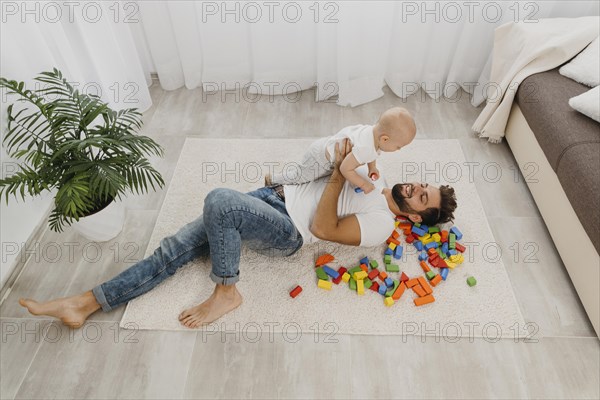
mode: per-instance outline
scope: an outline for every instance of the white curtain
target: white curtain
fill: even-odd
[[[397,1],[285,2],[276,2],[277,6],[269,8],[265,2],[161,1],[138,1],[142,23],[131,28],[144,31],[136,36],[137,49],[150,61],[144,64],[145,72],[156,72],[164,89],[171,90],[184,86],[191,89],[202,85],[205,90],[232,90],[246,86],[251,93],[272,94],[288,93],[316,86],[318,101],[338,94],[338,105],[353,106],[371,101],[383,95],[382,88],[386,83],[399,97],[406,97],[422,87],[427,94],[434,98],[455,96],[459,87],[473,94],[472,103],[478,106],[485,98],[483,87],[489,74],[494,29],[501,24],[515,20],[533,22],[541,18],[598,15],[598,2],[594,1],[434,2]]]

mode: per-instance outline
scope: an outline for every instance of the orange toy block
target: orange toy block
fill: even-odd
[[[392,233],[391,237],[395,239],[398,239],[399,235],[399,234],[395,229]]]
[[[436,249],[432,248],[430,248],[427,252],[427,253],[429,256],[433,256],[434,254],[437,255],[437,253]]]
[[[426,304],[431,303],[435,301],[435,298],[432,296],[434,295],[429,295],[425,296],[413,299],[416,306],[420,306]]]
[[[441,275],[439,274],[438,274],[430,281],[431,285],[435,287],[442,279]]]
[[[386,279],[388,276],[386,272],[382,270],[381,272],[380,270],[379,277],[382,281]]]
[[[414,287],[414,286],[419,284],[418,279],[414,278],[412,279],[410,279],[405,283],[408,288],[410,288]]]
[[[364,272],[368,273],[368,266],[365,264],[361,264],[360,267]]]
[[[404,292],[406,288],[406,286],[403,281],[398,287],[394,293],[393,293],[392,297],[394,300],[398,300],[402,295]]]
[[[424,261],[421,261],[420,264],[421,267],[425,273],[429,272],[430,270],[430,269]]]
[[[412,287],[413,291],[420,297],[423,297],[427,295],[427,294],[424,290],[420,285],[416,285]]]
[[[390,237],[386,240],[386,244],[389,244],[394,243],[396,245],[400,245],[400,241],[392,237]]]
[[[328,264],[329,263],[334,260],[334,257],[330,254],[325,254],[323,255],[318,257],[315,263],[316,268],[317,267]]]
[[[421,286],[424,290],[426,294],[431,294],[432,292],[432,290],[429,284],[426,279],[421,276],[420,276],[417,278]]]

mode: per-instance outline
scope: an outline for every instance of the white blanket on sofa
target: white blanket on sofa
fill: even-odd
[[[491,72],[489,97],[486,105],[472,127],[481,137],[487,137],[490,142],[500,142],[505,133],[505,129],[515,95],[520,83],[530,75],[552,69],[566,62],[582,50],[600,34],[600,17],[594,17],[540,19],[537,23],[512,22],[502,25],[495,30]],[[491,94],[496,90],[496,95]]]

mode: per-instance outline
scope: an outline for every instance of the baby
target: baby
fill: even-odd
[[[351,152],[347,154],[340,166],[340,171],[347,180],[367,194],[375,189],[374,183],[360,176],[355,170],[361,165],[368,164],[368,176],[373,180],[379,179],[379,172],[376,165],[376,160],[382,151],[387,152],[397,151],[412,142],[416,134],[416,125],[410,114],[405,108],[395,107],[384,112],[375,125],[355,125],[344,128],[335,135],[319,139],[313,142],[304,156],[300,165],[295,165],[293,169],[288,168],[279,174],[275,174],[271,178],[268,173],[265,177],[265,185],[270,186],[276,184],[300,184],[314,180],[332,173],[335,160],[335,143],[341,143],[345,138],[349,138],[353,146]]]

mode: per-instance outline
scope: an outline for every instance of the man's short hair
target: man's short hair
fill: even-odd
[[[439,186],[441,197],[440,204],[440,208],[435,207],[431,207],[417,213],[421,216],[422,220],[421,223],[430,226],[440,223],[444,223],[455,220],[453,214],[457,206],[457,203],[454,188],[446,185]]]

